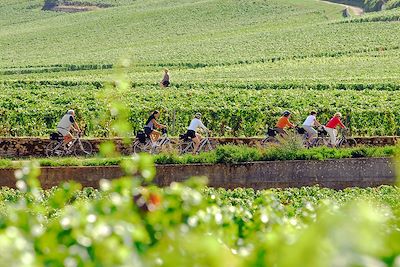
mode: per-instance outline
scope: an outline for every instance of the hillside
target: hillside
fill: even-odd
[[[399,67],[396,63],[399,56],[399,43],[398,30],[400,23],[395,21],[385,22],[339,23],[344,20],[341,16],[342,7],[313,0],[295,0],[241,1],[219,0],[212,1],[188,0],[183,1],[143,0],[130,1],[120,0],[100,1],[114,7],[90,12],[72,13],[41,11],[42,0],[23,1],[19,0],[5,0],[0,5],[0,48],[1,52],[0,69],[0,79],[12,80],[23,79],[103,80],[113,71],[106,68],[102,70],[70,71],[69,70],[100,68],[113,65],[121,58],[131,59],[134,64],[131,78],[140,83],[153,83],[159,78],[162,67],[171,67],[176,82],[184,84],[192,81],[217,82],[267,82],[298,81],[330,83],[353,80],[370,83],[398,81]],[[66,71],[56,66],[67,64],[74,66]]]

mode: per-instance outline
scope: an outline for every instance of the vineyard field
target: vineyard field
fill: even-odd
[[[351,129],[354,135],[365,136],[382,135],[380,136],[397,135],[400,124],[400,99],[397,91],[377,90],[325,90],[305,89],[245,89],[194,85],[190,88],[173,88],[162,90],[152,87],[141,86],[130,89],[122,95],[116,95],[118,101],[126,105],[129,110],[128,120],[134,132],[142,128],[149,113],[156,109],[161,111],[160,121],[168,125],[172,136],[176,136],[185,131],[194,113],[202,112],[205,124],[218,136],[226,135],[237,136],[259,136],[264,134],[265,125],[273,126],[282,112],[287,109],[293,112],[292,121],[300,125],[312,109],[319,112],[318,118],[323,124],[337,111],[342,112],[345,117],[344,121]],[[55,129],[57,123],[67,109],[74,108],[77,113],[77,119],[85,130],[85,135],[93,137],[104,137],[114,135],[110,125],[112,120],[106,103],[97,97],[100,93],[108,90],[95,83],[64,86],[60,84],[30,84],[2,83],[0,87],[0,93],[4,95],[0,100],[0,136],[46,136]],[[227,132],[225,125],[233,129]]]
[[[137,161],[139,168],[134,180],[130,177],[111,181],[102,181],[100,190],[86,188],[82,190],[80,185],[72,182],[47,191],[41,190],[37,178],[37,166],[33,164],[25,166],[25,171],[18,174],[20,191],[4,188],[0,190],[1,250],[3,254],[2,260],[25,266],[37,266],[46,264],[74,266],[94,265],[131,266],[132,261],[147,266],[184,266],[195,263],[199,266],[293,266],[302,261],[308,262],[304,266],[324,266],[328,263],[340,262],[343,266],[389,266],[399,255],[398,238],[400,193],[398,187],[386,186],[365,189],[351,188],[339,191],[316,187],[283,190],[277,189],[258,191],[247,189],[224,190],[204,187],[204,179],[189,180],[185,183],[174,183],[167,187],[141,186],[144,178],[139,174],[145,174],[147,185],[151,177],[151,162],[142,158]],[[315,244],[322,244],[330,249],[318,249]],[[110,254],[103,255],[111,249],[115,252]],[[369,265],[365,265],[363,259],[368,259]]]

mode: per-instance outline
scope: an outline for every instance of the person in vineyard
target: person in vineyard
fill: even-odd
[[[292,114],[288,111],[284,111],[281,118],[278,121],[274,129],[276,131],[283,137],[287,135],[285,128],[290,127],[288,128],[293,128],[296,126],[290,122],[289,119],[291,115]]]
[[[196,113],[189,126],[187,132],[187,136],[191,138],[194,143],[193,155],[197,153],[198,146],[199,147],[202,136],[196,132],[198,128],[201,128],[205,130],[205,131],[209,131],[208,130],[204,125],[201,120],[202,113]]]
[[[329,121],[324,128],[327,132],[330,138],[330,142],[332,147],[335,147],[336,145],[337,129],[336,131],[337,126],[339,126],[344,129],[346,129],[345,125],[342,123],[340,119],[341,119],[342,115],[340,112],[336,112],[332,118]]]
[[[146,135],[148,135],[153,143],[153,144],[160,138],[161,134],[160,132],[154,129],[155,127],[159,129],[167,128],[168,127],[157,122],[158,117],[159,119],[160,113],[158,110],[154,110],[156,111],[153,111],[147,120],[145,125],[144,127],[144,131]]]
[[[164,87],[169,87],[170,83],[169,78],[168,69],[165,69],[164,72],[164,76],[161,82],[160,81],[160,86],[166,88]]]
[[[57,126],[57,130],[63,137],[64,143],[65,145],[72,141],[73,137],[70,131],[72,129],[77,132],[80,133],[81,131],[78,125],[75,120],[75,114],[74,110],[68,110],[66,114],[64,115],[60,121]]]
[[[317,113],[315,111],[311,111],[309,116],[306,119],[303,124],[303,128],[307,131],[308,135],[308,141],[310,144],[313,140],[318,134],[317,130],[313,128],[315,127],[313,126],[321,126],[321,124],[317,121],[316,117]]]

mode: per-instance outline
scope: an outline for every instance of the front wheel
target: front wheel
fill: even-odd
[[[320,137],[319,136],[317,140],[313,142],[312,146],[314,147],[327,146],[329,145],[329,141],[326,138]]]
[[[85,140],[81,140],[77,142],[74,148],[74,152],[75,156],[88,156],[92,155],[92,147],[91,143]]]
[[[64,151],[62,141],[54,141],[56,140],[52,141],[46,146],[45,153],[47,157],[51,157],[62,156],[64,155]]]
[[[150,152],[152,153],[150,154],[159,154],[161,152],[171,151],[172,150],[172,146],[171,142],[169,138],[168,138],[157,144],[157,146],[153,147]]]
[[[179,154],[182,154],[189,153],[193,152],[194,146],[193,142],[191,141],[186,141],[188,142],[183,142],[179,144]]]
[[[210,141],[207,140],[203,146],[202,145],[202,149],[204,152],[208,152],[212,150],[213,150],[213,148],[210,142]]]
[[[343,148],[353,147],[357,146],[357,143],[355,139],[351,138],[347,138],[342,140],[341,140],[338,145],[338,147],[345,147]]]

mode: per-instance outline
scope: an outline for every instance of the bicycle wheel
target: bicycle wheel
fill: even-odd
[[[88,156],[92,155],[92,147],[91,143],[85,140],[78,140],[75,144],[74,148],[74,152],[75,156]]]
[[[64,154],[64,150],[62,142],[53,140],[46,146],[45,153],[47,157],[63,156]]]
[[[143,152],[151,153],[152,147],[150,141],[148,140],[144,143],[141,142],[137,140],[137,141],[134,142],[133,147],[133,152],[136,154]]]
[[[193,152],[194,146],[193,142],[191,141],[186,141],[188,142],[183,142],[179,144],[179,154],[182,154],[189,153]]]
[[[160,152],[171,151],[172,149],[172,147],[171,142],[169,138],[168,138],[164,140],[156,146],[151,149],[151,154],[159,154]]]
[[[338,142],[338,147],[342,147],[344,148],[351,147],[355,147],[357,144],[356,140],[352,138],[348,138],[340,140],[339,144]]]
[[[271,136],[267,136],[266,138],[261,141],[261,145],[265,147],[273,144],[279,144],[279,142],[276,138]]]
[[[315,141],[313,142],[311,147],[327,146],[330,143],[327,140],[321,137],[320,137]]]
[[[213,149],[209,140],[208,139],[202,147],[201,150],[205,152],[211,151]]]

